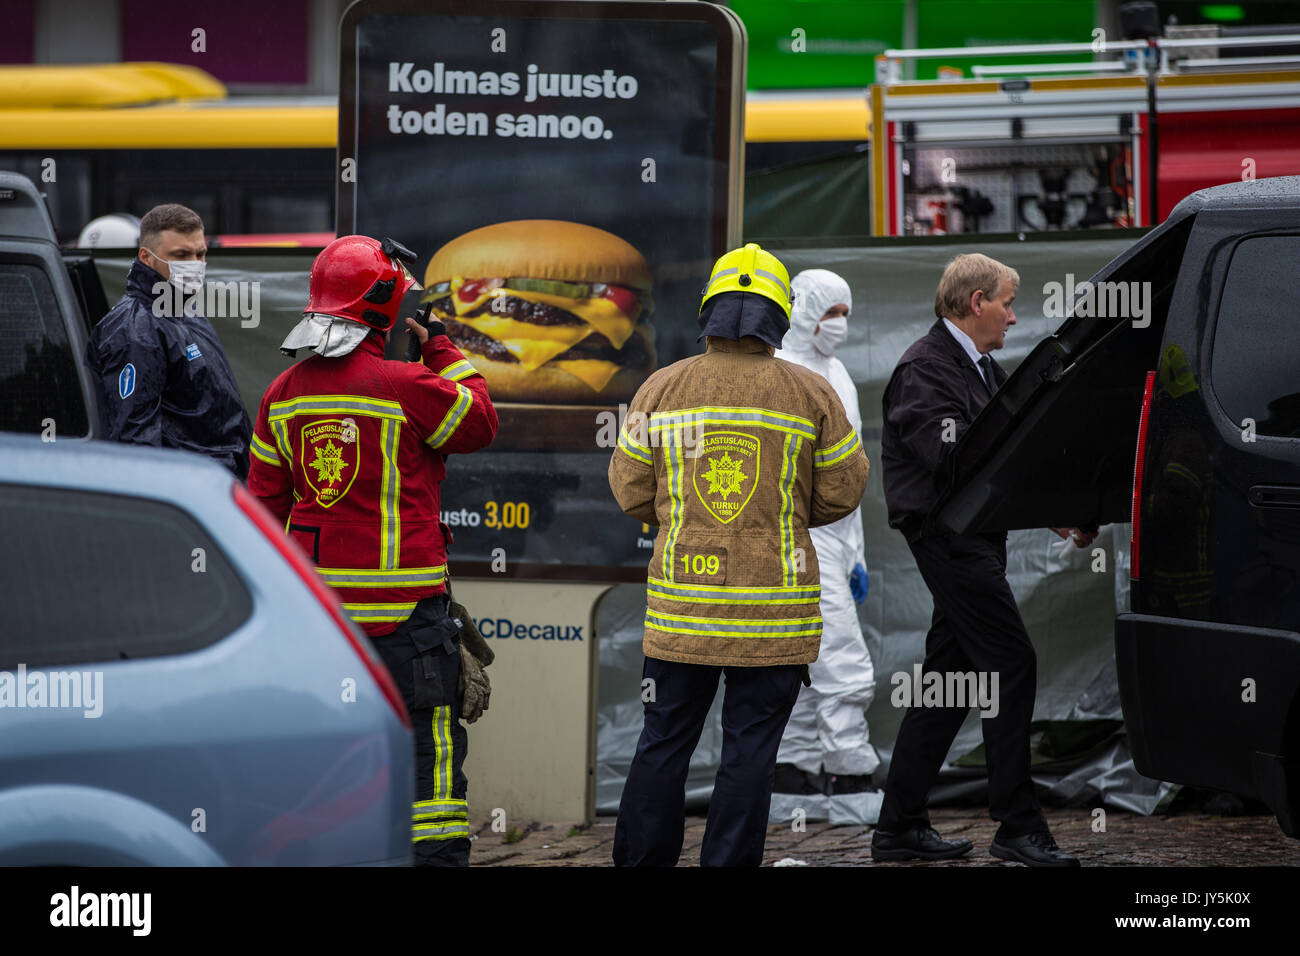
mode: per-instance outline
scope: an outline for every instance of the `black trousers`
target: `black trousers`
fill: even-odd
[[[763,856],[777,751],[804,673],[804,664],[760,667],[721,667],[672,662],[646,657],[642,676],[653,681],[654,698],[644,703],[645,722],[623,792],[616,827],[613,854],[615,866],[676,866],[684,840],[685,784],[691,760],[717,689],[719,677],[725,674],[722,722],[724,734],[720,764],[710,802],[701,854],[701,866],[760,866]]]
[[[390,634],[371,638],[400,690],[412,722],[415,748],[416,792],[412,810],[413,863],[417,866],[468,866],[470,847],[467,806],[467,780],[462,769],[467,749],[467,734],[460,720],[458,685],[460,662],[458,629],[448,616],[446,594],[421,600],[411,617]]]
[[[932,625],[927,636],[923,673],[981,672],[998,674],[997,716],[980,719],[987,757],[990,815],[1000,823],[999,836],[1012,837],[1047,828],[1030,779],[1030,728],[1036,692],[1036,656],[1006,578],[1005,534],[923,537],[909,545],[934,602]],[[927,797],[969,707],[926,707],[915,701],[904,716],[895,744],[878,826],[887,832],[899,832],[914,826],[928,827]]]

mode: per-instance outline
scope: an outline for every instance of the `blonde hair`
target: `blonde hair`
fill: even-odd
[[[970,312],[970,299],[977,290],[983,291],[986,297],[992,299],[997,295],[1003,279],[1009,279],[1014,288],[1018,287],[1020,279],[1016,270],[990,257],[977,253],[957,255],[947,264],[936,291],[935,314],[937,318],[965,318]]]

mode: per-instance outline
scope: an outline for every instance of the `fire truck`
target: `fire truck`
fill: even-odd
[[[1260,35],[1219,35],[1216,27],[1168,27],[1163,36],[1108,43],[1098,29],[1092,42],[887,51],[876,59],[876,82],[868,90],[872,129],[870,184],[872,235],[884,236],[995,232],[1034,232],[1083,228],[1152,226],[1164,220],[1179,200],[1199,189],[1230,182],[1300,173],[1300,25]],[[938,60],[940,80],[907,80],[917,61]],[[1066,61],[989,65],[989,60],[1060,55]]]

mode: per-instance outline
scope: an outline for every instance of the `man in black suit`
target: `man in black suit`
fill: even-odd
[[[988,353],[1003,347],[1006,329],[1015,322],[1012,306],[1019,280],[1016,271],[984,255],[965,253],[947,265],[936,294],[934,327],[903,354],[885,391],[881,462],[890,525],[904,534],[935,604],[922,672],[985,674],[1000,698],[982,723],[988,767],[990,813],[1001,824],[989,851],[995,857],[1040,866],[1077,866],[1079,862],[1056,847],[1034,793],[1030,775],[1030,729],[1036,690],[1036,656],[1006,578],[1006,532],[948,536],[925,522],[938,499],[943,471],[959,437],[1008,376]],[[969,708],[945,700],[940,708],[913,701],[903,719],[894,748],[879,823],[872,840],[873,860],[948,859],[971,850],[970,840],[946,840],[930,827],[926,798]],[[1071,529],[1054,529],[1063,537],[1073,533],[1076,545],[1084,548],[1094,537]]]

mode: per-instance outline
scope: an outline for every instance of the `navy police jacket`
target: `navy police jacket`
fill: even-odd
[[[87,362],[98,387],[104,437],[111,440],[186,450],[207,455],[243,479],[247,474],[251,424],[215,329],[190,301],[184,311],[197,313],[166,316],[179,310],[160,306],[161,317],[154,313],[156,283],[167,285],[166,302],[173,303],[176,290],[162,276],[137,259],[129,271],[125,297],[93,328],[87,348]]]

